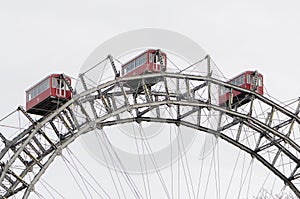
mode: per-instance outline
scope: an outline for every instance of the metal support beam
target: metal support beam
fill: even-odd
[[[147,102],[153,101],[151,95],[151,89],[149,89],[147,84],[146,84],[144,79],[142,79],[142,87],[143,87]]]
[[[160,113],[160,109],[158,105],[156,108],[156,117],[159,118],[161,117]],[[155,101],[158,102],[159,98],[158,100],[158,96],[155,96]]]
[[[67,107],[67,109],[69,113],[77,128],[78,130],[80,127],[80,126],[76,116],[74,114],[73,110],[69,107]]]
[[[76,127],[73,121],[68,114],[66,110],[63,110],[62,112],[69,123],[71,125],[73,132],[76,130]]]
[[[33,140],[34,142],[38,147],[41,151],[43,154],[46,150],[45,149],[40,142],[36,137],[33,137]]]
[[[100,98],[103,105],[105,109],[108,113],[111,113],[112,111],[110,104],[109,106],[109,101],[106,97],[101,91],[102,90],[97,90],[99,98]]]
[[[163,77],[165,90],[166,95],[165,96],[166,100],[169,100],[170,98],[169,92],[168,85],[166,77]]]
[[[71,84],[66,77],[65,74],[61,74],[61,76],[60,76],[64,81],[66,84],[68,88],[71,92],[73,95],[73,97],[76,93],[76,91],[72,88]]]
[[[268,115],[265,121],[266,124],[270,127],[272,123],[275,110],[274,106],[273,106],[270,113],[268,113]],[[259,138],[256,144],[255,151],[259,151],[263,149],[262,148],[258,146],[260,146],[260,143],[264,135],[265,134],[260,134]],[[262,147],[264,147],[263,145]]]
[[[30,150],[29,152],[27,148],[25,148],[24,147],[23,152],[29,156],[32,160],[34,162],[41,168],[43,167],[43,166],[39,160],[32,154],[31,155]],[[27,164],[26,166],[28,166]]]
[[[32,118],[23,108],[24,107],[19,106],[18,109],[19,110],[23,113],[26,118],[34,125],[36,123]]]
[[[199,111],[199,109],[193,107],[192,110],[189,111],[183,114],[180,114],[179,117],[176,118],[180,120],[182,119],[188,116],[189,116],[195,112]]]
[[[236,141],[239,141],[242,130],[243,124],[243,122],[240,122],[237,133],[236,137]]]
[[[297,119],[293,118],[290,124],[290,126],[287,134],[286,135],[287,137],[291,137],[290,136],[293,130],[295,122],[297,121],[295,120]],[[297,106],[297,107],[295,111],[295,115],[298,115],[300,111],[300,99]]]
[[[28,143],[28,146],[38,155],[36,156],[41,156],[41,154],[32,143]]]
[[[108,55],[108,58],[111,64],[113,70],[116,78],[120,76],[120,72],[118,71],[117,70],[112,56],[110,55]]]
[[[116,111],[118,108],[116,104],[115,97],[116,96],[112,95],[111,98],[112,103],[113,111]],[[118,114],[116,114],[116,118],[119,119],[120,119],[120,115]]]
[[[197,109],[197,126],[200,126],[201,124],[201,109],[203,108],[199,107]]]
[[[51,121],[49,121],[50,124],[57,137],[60,138],[61,136],[61,135],[54,123],[52,119]]]
[[[88,101],[89,103],[95,119],[96,118],[98,117],[97,114],[94,104],[94,100],[90,100]],[[83,74],[80,74],[79,77],[80,79],[84,89],[87,90],[88,90],[86,83],[83,77]]]
[[[237,87],[213,78],[209,74],[205,77],[200,76],[180,74],[163,73],[161,74],[145,74],[140,77],[130,77],[118,78],[85,91],[75,96],[68,102],[51,114],[37,121],[32,120],[28,118],[34,124],[19,134],[9,142],[1,152],[0,156],[6,158],[5,154],[12,148],[15,153],[6,160],[6,164],[1,168],[1,182],[12,183],[6,177],[9,167],[17,163],[23,165],[22,161],[16,161],[17,158],[22,157],[26,167],[19,177],[22,179],[28,179],[26,175],[34,165],[41,163],[45,163],[50,154],[52,162],[61,149],[55,149],[52,145],[57,146],[66,146],[70,143],[75,140],[77,136],[66,136],[64,140],[53,139],[51,144],[51,139],[45,133],[51,131],[60,137],[60,133],[52,120],[58,117],[62,117],[68,125],[67,129],[77,130],[78,136],[92,129],[91,125],[95,123],[100,126],[113,125],[122,122],[132,122],[136,121],[155,122],[163,122],[182,125],[216,135],[250,154],[251,156],[256,158],[286,183],[294,191],[297,196],[300,196],[299,190],[293,179],[300,177],[299,170],[300,161],[297,155],[300,151],[300,147],[292,135],[296,127],[300,121],[298,114],[299,110],[294,113],[264,97],[259,95],[253,91]],[[235,109],[230,109],[209,103],[209,96],[205,93],[197,95],[204,101],[196,100],[193,93],[199,89],[208,90],[209,83],[211,87],[215,84],[225,86],[233,90],[244,92],[250,97],[252,97],[252,104],[254,99],[268,107],[272,108],[271,113],[265,121],[261,122],[261,118],[257,118],[249,111],[250,115],[246,114],[233,104]],[[97,103],[101,103],[96,94],[98,90],[104,90],[103,95],[107,105],[107,110],[110,108],[110,112],[103,110],[104,113],[96,119],[87,119],[87,123],[82,123],[79,130],[79,125],[70,112],[66,112],[68,108],[76,105],[83,109],[82,113],[88,117],[83,103],[90,101]],[[144,92],[139,93],[138,99],[133,98],[134,104],[125,103],[127,98],[131,99],[132,90],[122,90],[120,84],[125,82],[129,79],[142,82],[142,80],[146,81],[150,78],[160,78],[167,88],[160,91],[153,92],[148,88],[144,88]],[[201,118],[207,116],[202,113],[204,108],[210,110],[219,111],[223,114],[233,118],[233,121],[222,120],[222,126],[218,128],[217,131],[201,125]],[[254,131],[255,136],[260,135],[259,141],[255,143],[256,147],[248,146],[242,142],[241,136],[244,130],[244,125]],[[277,162],[282,155],[287,156],[290,160],[292,174],[282,171]],[[177,118],[163,118],[162,112],[166,106],[171,106],[178,107],[178,113]],[[168,87],[169,80],[185,83],[187,92],[183,94],[179,92],[178,83],[176,92]],[[269,147],[276,148],[277,152],[273,159],[269,159],[262,156],[260,152],[264,153]],[[35,177],[28,190],[26,197],[33,188],[34,184],[43,173],[48,164],[38,165],[43,167]],[[276,126],[272,126],[273,115],[277,112],[286,120]],[[226,129],[238,124],[237,134],[230,137],[224,134]],[[130,109],[137,110],[142,110],[138,115],[128,114],[121,119],[116,117]],[[182,119],[197,111],[197,122],[193,123]],[[141,116],[154,109],[157,111],[155,118],[147,118]],[[19,190],[23,185],[15,187],[15,183],[11,188],[10,194]],[[115,95],[121,96],[118,99],[123,106],[117,108]],[[44,141],[44,137],[52,146],[48,148],[48,144],[42,145],[39,141]],[[180,112],[186,106],[190,109],[182,114]],[[52,127],[44,132],[43,129],[48,127],[49,122]],[[5,137],[0,135],[1,140],[6,142]],[[261,139],[265,140],[263,147],[261,144]],[[118,87],[116,92],[112,88]],[[14,176],[8,175],[14,180]],[[98,106],[94,108],[98,111]],[[261,115],[266,116],[265,112]],[[206,125],[205,121],[202,125]],[[297,165],[295,169],[293,165]]]
[[[180,85],[179,79],[176,79],[176,93],[179,94],[180,94],[180,86],[179,83]],[[180,110],[180,108],[181,106],[179,104],[176,106],[177,110],[177,119],[178,121],[181,115]],[[178,102],[180,100],[178,96],[177,98]]]
[[[207,77],[208,79],[207,84],[208,92],[207,90],[208,94],[208,103],[211,104],[211,82],[209,81],[209,77],[210,79],[212,74],[211,67],[211,59],[209,55],[206,56],[207,62]]]
[[[123,82],[119,82],[118,84],[121,90],[124,97],[124,102],[126,107],[129,107],[130,103],[129,102],[128,97],[126,93],[123,85],[124,83]]]
[[[28,164],[28,162],[19,154],[17,157],[23,164],[25,166],[29,165]],[[15,147],[12,147],[11,149],[15,154],[16,152],[17,151]]]
[[[279,149],[278,150],[274,158],[273,159],[271,164],[274,166],[279,156],[282,151],[283,150]]]
[[[186,91],[187,89],[186,95],[189,101],[190,99],[191,101],[191,90],[190,86],[189,79],[185,79]]]
[[[59,118],[62,122],[70,134],[74,134],[73,130],[69,125],[61,114],[60,112],[58,115]]]
[[[138,96],[137,92],[134,92],[133,95],[133,100],[134,102],[132,103],[137,104],[137,96]],[[136,117],[138,115],[139,113],[139,112],[138,108],[135,108]]]
[[[253,94],[251,97],[251,99],[249,109],[248,116],[252,116],[254,105],[254,100],[255,98]]]

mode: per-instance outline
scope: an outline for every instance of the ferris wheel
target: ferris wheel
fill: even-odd
[[[263,75],[254,70],[244,72],[229,80],[221,76],[215,64],[209,55],[204,55],[196,62],[190,63],[169,51],[164,49],[140,49],[119,57],[110,55],[79,75],[76,86],[71,78],[63,74],[50,75],[28,90],[26,97],[26,108],[20,107],[1,121],[1,125],[0,198],[183,198],[251,198],[267,191],[283,194],[286,190],[300,198],[299,171],[300,161],[299,157],[300,103],[299,98],[285,103],[280,103],[264,93]]]

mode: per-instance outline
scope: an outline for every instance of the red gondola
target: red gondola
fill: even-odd
[[[51,74],[32,87],[26,91],[26,111],[29,113],[43,116],[54,110],[59,107],[66,102],[71,99],[72,95],[66,84],[64,79],[61,74]],[[71,78],[66,76],[65,75],[66,80],[71,84]]]
[[[228,83],[250,90],[252,90],[256,87],[256,92],[262,95],[263,95],[263,76],[259,73],[255,76],[256,71],[247,71],[239,75],[228,81]],[[222,106],[228,106],[229,103],[234,105],[239,106],[243,105],[247,103],[252,99],[248,98],[247,98],[245,93],[234,90],[231,92],[228,88],[224,87],[220,87],[219,92],[219,105]],[[254,85],[255,81],[257,85]],[[254,79],[257,78],[257,80]]]
[[[161,67],[158,50],[150,49],[149,49],[135,57],[121,66],[121,73],[122,77],[127,77],[145,74],[148,73],[158,73],[162,71],[166,71],[167,59],[166,53],[162,52],[160,53],[161,55],[161,60],[163,65]],[[126,83],[129,86],[134,87],[138,86],[138,82],[131,81]],[[155,79],[149,80],[149,78],[147,84],[154,85],[157,81],[157,79]]]

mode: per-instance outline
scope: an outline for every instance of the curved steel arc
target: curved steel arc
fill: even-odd
[[[90,124],[87,124],[78,131],[77,136],[75,136],[71,137],[64,142],[55,150],[47,161],[44,165],[44,166],[36,175],[28,187],[27,187],[25,192],[23,198],[28,198],[31,191],[34,187],[34,186],[47,169],[57,156],[61,154],[63,149],[65,148],[71,143],[80,135],[89,131],[90,130],[94,130],[92,129]]]
[[[129,118],[123,119],[116,121],[102,122],[97,120],[95,126],[95,123],[90,123],[86,125],[78,132],[77,136],[71,137],[62,144],[51,156],[45,165],[35,177],[32,181],[29,187],[28,186],[24,195],[24,199],[28,197],[35,184],[50,165],[54,160],[57,154],[63,149],[73,142],[76,138],[82,134],[93,130],[97,128],[102,128],[108,126],[127,123],[132,122],[147,122],[168,123],[177,124],[178,120],[174,119],[154,118],[148,118],[144,117],[136,118],[138,117]],[[219,131],[201,126],[198,126],[192,123],[184,121],[181,121],[180,124],[181,125],[198,130],[204,132],[214,135],[230,143],[244,151],[248,153],[253,157],[254,157],[286,183],[297,195],[300,195],[299,191],[292,182],[271,164],[253,150],[249,148]]]
[[[286,114],[290,117],[294,119],[299,123],[300,123],[300,117],[292,112],[276,103],[265,97],[251,90],[246,89],[226,82],[221,81],[212,77],[206,76],[199,76],[182,74],[174,73],[165,73],[161,74],[159,73],[156,73],[152,74],[143,74],[145,75],[127,77],[115,79],[85,91],[75,96],[76,100],[83,97],[84,96],[88,96],[93,93],[104,88],[111,86],[116,85],[120,83],[124,83],[128,81],[137,80],[156,78],[162,77],[171,78],[187,79],[191,80],[202,81],[209,81],[209,82],[217,84],[217,85],[226,87],[231,88],[240,92],[246,93],[255,96],[255,98],[260,99],[260,100]],[[72,103],[72,101],[71,100],[68,104]]]
[[[125,123],[132,122],[148,122],[169,123],[178,124],[178,120],[174,119],[158,118],[135,117],[118,120],[105,122],[101,122],[105,120],[128,110],[127,108],[123,108],[111,113],[106,117],[98,118],[95,122],[86,124],[75,136],[71,137],[61,145],[59,149],[62,150],[75,140],[79,136],[82,134],[95,129],[96,128],[102,128],[108,126]],[[252,156],[259,160],[264,165],[273,172],[287,184],[295,193],[300,194],[298,190],[291,181],[267,161],[253,150],[246,146],[241,144],[237,141],[223,134],[219,131],[196,125],[189,122],[184,121],[180,121],[181,125],[195,129],[201,131],[212,134],[221,138],[239,148],[248,153]],[[135,106],[131,106],[130,109],[131,110],[135,108],[142,108],[148,106],[166,105],[167,104],[172,105],[176,105],[180,104],[182,105],[201,106],[206,108],[210,108],[227,113],[236,117],[247,119],[251,118],[246,115],[235,113],[237,112],[226,110],[226,109],[204,103],[200,104],[198,103],[194,104],[193,102],[185,103],[178,102],[169,100],[158,103],[153,102],[146,104],[140,104]],[[34,185],[39,179],[44,172],[45,172],[46,168],[43,168],[36,176],[33,180],[30,185],[27,189],[24,196],[29,196],[30,191]],[[47,168],[55,157],[51,156],[51,157],[45,165]],[[280,146],[284,152],[288,153],[289,152],[282,147],[284,146]],[[253,126],[249,123],[248,125],[255,129],[255,126]],[[293,157],[294,161],[297,157]]]
[[[30,134],[29,135],[22,145],[19,149],[20,150],[16,151],[10,161],[10,162],[6,163],[6,166],[5,166],[3,171],[7,171],[9,167],[10,163],[12,163],[17,157],[21,152],[21,151],[28,143],[41,127],[43,127],[46,123],[50,121],[54,118],[61,112],[71,105],[77,103],[78,99],[87,96],[95,90],[99,90],[108,86],[108,85],[112,85],[117,82],[114,80],[109,82],[108,82],[99,86],[88,91],[83,92],[75,96],[65,104],[55,111],[50,115],[43,118],[35,124],[30,126],[29,128],[25,130],[19,135],[12,140],[9,145],[5,146],[5,148],[1,150],[0,156],[1,160],[3,157],[7,152],[13,144],[17,142],[28,134]],[[0,182],[2,182],[4,177],[5,172],[1,172]]]
[[[174,123],[178,125],[182,125],[216,135],[246,152],[257,159],[288,185],[293,190],[296,195],[300,197],[300,192],[293,181],[296,177],[300,162],[297,154],[293,154],[286,145],[293,148],[298,153],[300,153],[300,146],[286,134],[281,133],[278,129],[262,122],[253,116],[241,112],[237,109],[230,109],[227,107],[221,107],[215,104],[211,104],[207,96],[203,96],[204,100],[186,95],[183,93],[180,97],[176,97],[176,92],[169,89],[167,92],[158,93],[166,98],[154,100],[154,91],[151,95],[141,92],[139,95],[146,100],[143,102],[131,102],[120,107],[111,107],[111,111],[107,110],[103,113],[95,118],[89,117],[85,111],[82,111],[82,117],[93,118],[92,120],[87,120],[80,125],[73,129],[69,127],[71,132],[48,149],[45,155],[31,160],[30,167],[41,162],[44,157],[51,155],[42,166],[28,186],[25,186],[26,190],[23,197],[27,198],[36,183],[62,149],[63,149],[75,140],[80,135],[98,128],[103,128],[107,126],[131,122],[161,122]],[[77,94],[69,101],[50,115],[46,116],[34,124],[10,141],[1,151],[0,155],[2,163],[0,181],[2,183],[7,174],[9,169],[31,141],[41,129],[50,122],[57,118],[65,110],[71,107],[77,107],[84,103],[99,100],[99,92],[105,97],[105,100],[113,100],[112,96],[120,96],[126,99],[134,92],[128,89],[123,92],[119,92],[120,85],[129,81],[142,81],[153,78],[159,78],[196,81],[198,83],[192,89],[197,90],[207,86],[205,82],[219,86],[227,87],[247,94],[275,110],[288,117],[287,124],[295,123],[300,124],[300,118],[295,114],[278,104],[255,92],[218,80],[208,76],[199,76],[169,73],[162,74],[150,74],[138,76],[122,78],[118,78]],[[145,112],[145,108],[150,109],[173,105],[180,107],[189,107],[193,109],[198,109],[215,110],[230,118],[234,118],[233,122],[224,125],[216,130],[203,126],[190,123],[179,117],[177,119],[157,117],[156,118],[144,117],[138,113]],[[245,124],[249,127],[254,130],[259,137],[268,140],[270,146],[275,146],[278,150],[278,154],[283,153],[295,163],[294,171],[288,176],[275,167],[276,159],[269,161],[260,154],[257,148],[260,144],[259,140],[253,148],[242,143],[236,138],[232,138],[226,134],[226,129],[237,124]],[[132,112],[131,117],[121,119],[117,121],[111,119],[118,115],[128,111]],[[5,164],[3,158],[13,146],[18,148]],[[16,190],[9,190],[3,197],[8,197],[15,193]],[[20,182],[17,179],[15,183],[10,186],[15,189]],[[23,177],[31,170],[28,168],[20,175]],[[93,107],[105,110],[103,107]],[[112,87],[117,88],[115,92]],[[90,103],[91,106],[97,103]],[[138,112],[133,115],[134,111]],[[189,115],[188,111],[185,116]]]

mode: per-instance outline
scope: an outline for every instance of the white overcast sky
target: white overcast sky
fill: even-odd
[[[8,1],[0,0],[0,43],[1,103],[1,117],[25,102],[24,91],[33,84],[50,73],[57,72],[63,72],[75,77],[86,58],[99,44],[113,36],[129,30],[148,27],[169,29],[183,34],[194,40],[210,54],[224,74],[229,78],[246,69],[258,69],[265,77],[265,85],[271,95],[282,100],[300,97],[298,88],[300,65],[299,53],[300,43],[300,2],[296,0],[276,1],[267,0],[263,1],[255,0],[250,1],[236,0],[219,1],[215,0],[167,0],[163,1],[153,0],[149,1],[133,0],[120,1],[112,0],[108,1],[98,0],[75,1],[71,0],[60,1],[56,0],[48,1],[29,0],[25,1]]]
[[[149,1],[139,0],[97,0],[65,0],[39,1],[41,0],[11,1],[0,0],[0,66],[1,104],[0,119],[21,105],[25,105],[25,90],[49,74],[63,72],[72,76],[76,77],[84,61],[95,48],[103,42],[115,35],[128,31],[140,28],[160,28],[172,30],[185,35],[198,43],[214,60],[225,76],[229,78],[245,70],[257,69],[265,76],[265,85],[271,95],[283,101],[300,96],[299,88],[300,60],[300,0],[274,0],[224,0],[153,0]]]

